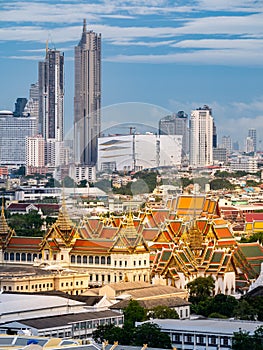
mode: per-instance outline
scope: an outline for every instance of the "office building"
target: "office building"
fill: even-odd
[[[253,141],[253,148],[254,148],[253,152],[256,152],[257,150],[257,140],[256,129],[252,128],[248,130],[248,137],[250,137]]]
[[[36,134],[40,133],[41,132],[41,128],[39,125],[39,87],[38,82],[30,85],[29,96],[29,100],[28,100],[24,110],[25,115],[29,115],[36,118],[36,123],[37,127]]]
[[[24,112],[25,107],[27,103],[27,99],[25,98],[17,98],[15,105],[15,109],[14,114],[15,117],[22,117]]]
[[[0,111],[0,165],[16,165],[18,166],[26,164],[26,137],[35,135],[36,125],[36,119],[32,117],[14,117],[13,113],[9,111]]]
[[[232,149],[232,140],[230,136],[222,136],[222,141],[221,148],[225,148],[227,151],[228,156],[231,153]]]
[[[97,140],[100,135],[101,129],[101,114],[100,110],[101,106],[101,35],[89,30],[88,32],[86,26],[86,22],[84,19],[82,36],[78,46],[75,47],[75,86],[74,109],[74,118],[75,162],[87,165],[95,165],[97,161]]]
[[[213,164],[213,123],[212,110],[206,104],[204,106],[192,111],[190,119],[190,165],[193,167],[201,167],[208,166]]]
[[[247,138],[246,136],[245,145],[245,153],[254,153],[254,142],[253,138],[252,138],[248,136]]]
[[[48,49],[47,47],[45,60],[39,63],[39,115],[40,133],[45,139],[48,151],[46,154],[46,164],[53,166],[59,166],[59,155],[53,155],[53,150],[59,149],[60,146],[54,146],[54,143],[61,143],[63,140],[64,106],[64,55],[59,51],[55,49]],[[50,153],[53,156],[50,158]]]
[[[27,174],[31,173],[33,171],[30,169],[35,169],[36,172],[38,168],[42,173],[42,169],[45,165],[45,141],[42,135],[36,135],[38,136],[34,136],[26,137],[26,164]]]
[[[160,119],[159,124],[159,134],[162,135],[182,135],[182,156],[188,155],[189,151],[189,136],[188,119],[188,115],[183,111],[178,111],[178,112],[172,115],[165,116],[164,118]]]

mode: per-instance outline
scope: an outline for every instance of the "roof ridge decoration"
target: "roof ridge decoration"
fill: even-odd
[[[13,235],[15,235],[15,231],[10,227],[9,226],[6,219],[4,209],[5,211],[4,201],[4,197],[2,197],[2,203],[0,221],[0,248],[5,248],[8,244]]]
[[[133,217],[132,213],[130,212],[126,218],[122,221],[121,222],[118,230],[115,236],[115,241],[110,249],[111,251],[117,249],[126,250],[130,252],[137,251],[149,251],[149,249],[143,237],[142,233],[139,233],[134,226]]]

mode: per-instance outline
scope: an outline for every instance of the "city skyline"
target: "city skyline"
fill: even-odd
[[[259,2],[238,0],[233,3],[218,1],[193,1],[175,2],[161,0],[143,1],[139,3],[135,1],[94,1],[88,4],[84,1],[44,1],[33,2],[29,0],[24,2],[4,1],[1,10],[1,27],[0,31],[1,49],[1,75],[5,85],[0,98],[0,109],[14,109],[14,103],[17,97],[28,97],[29,86],[37,80],[37,61],[43,60],[45,53],[45,43],[46,39],[58,50],[65,52],[65,124],[67,130],[73,127],[74,63],[74,47],[79,40],[83,18],[87,18],[87,29],[102,34],[103,57],[102,104],[104,109],[114,105],[113,112],[106,111],[106,117],[102,117],[102,129],[124,121],[131,122],[130,116],[116,113],[116,105],[126,104],[130,108],[129,102],[137,102],[139,109],[147,106],[153,113],[146,110],[143,118],[134,113],[134,122],[143,122],[157,127],[158,121],[165,113],[154,113],[155,108],[173,112],[183,110],[187,113],[205,104],[212,108],[219,136],[230,135],[234,141],[238,138],[242,143],[250,127],[257,129],[258,140],[262,140],[263,110],[263,96],[261,84],[262,54],[262,8]],[[235,127],[238,119],[239,128]]]

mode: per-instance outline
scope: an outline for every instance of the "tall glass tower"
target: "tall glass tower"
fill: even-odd
[[[87,31],[86,24],[86,20],[84,20],[83,25],[82,37],[79,43],[75,48],[75,85],[74,108],[74,123],[75,159],[76,163],[92,166],[96,164],[97,160],[97,140],[100,135],[101,129],[101,50],[101,34],[98,34],[92,31]]]
[[[40,132],[46,141],[63,141],[64,108],[64,55],[60,51],[53,49],[48,49],[47,47],[45,60],[39,63],[39,114]]]

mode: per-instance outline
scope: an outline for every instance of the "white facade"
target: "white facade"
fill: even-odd
[[[258,322],[235,320],[209,319],[196,319],[188,320],[166,319],[154,319],[150,321],[159,326],[164,333],[168,333],[171,339],[173,348],[187,350],[214,350],[218,349],[225,350],[231,350],[232,345],[233,332],[239,332],[240,330],[249,332],[250,334],[254,334],[255,330],[263,324],[262,322]],[[140,325],[147,322],[136,322],[136,325]]]
[[[45,143],[44,138],[40,135],[36,135],[38,136],[26,137],[26,166],[29,167],[43,167],[45,164]]]
[[[26,165],[26,137],[30,137],[35,135],[36,131],[36,118],[30,117],[14,117],[12,112],[4,111],[0,111],[0,165]]]
[[[96,170],[95,166],[84,166],[86,165],[80,166],[74,165],[70,165],[69,170],[69,176],[74,179],[75,182],[79,182],[83,180],[88,180],[86,181],[90,182],[96,181]]]
[[[173,166],[180,167],[181,163],[182,143],[182,135],[171,135],[135,134],[133,135],[127,135],[103,137],[98,139],[98,170],[101,171],[109,169],[114,169],[124,171],[138,170],[163,166]]]
[[[213,164],[213,119],[211,110],[208,106],[204,106],[191,112],[190,123],[190,165],[193,167],[201,167],[208,166]]]

